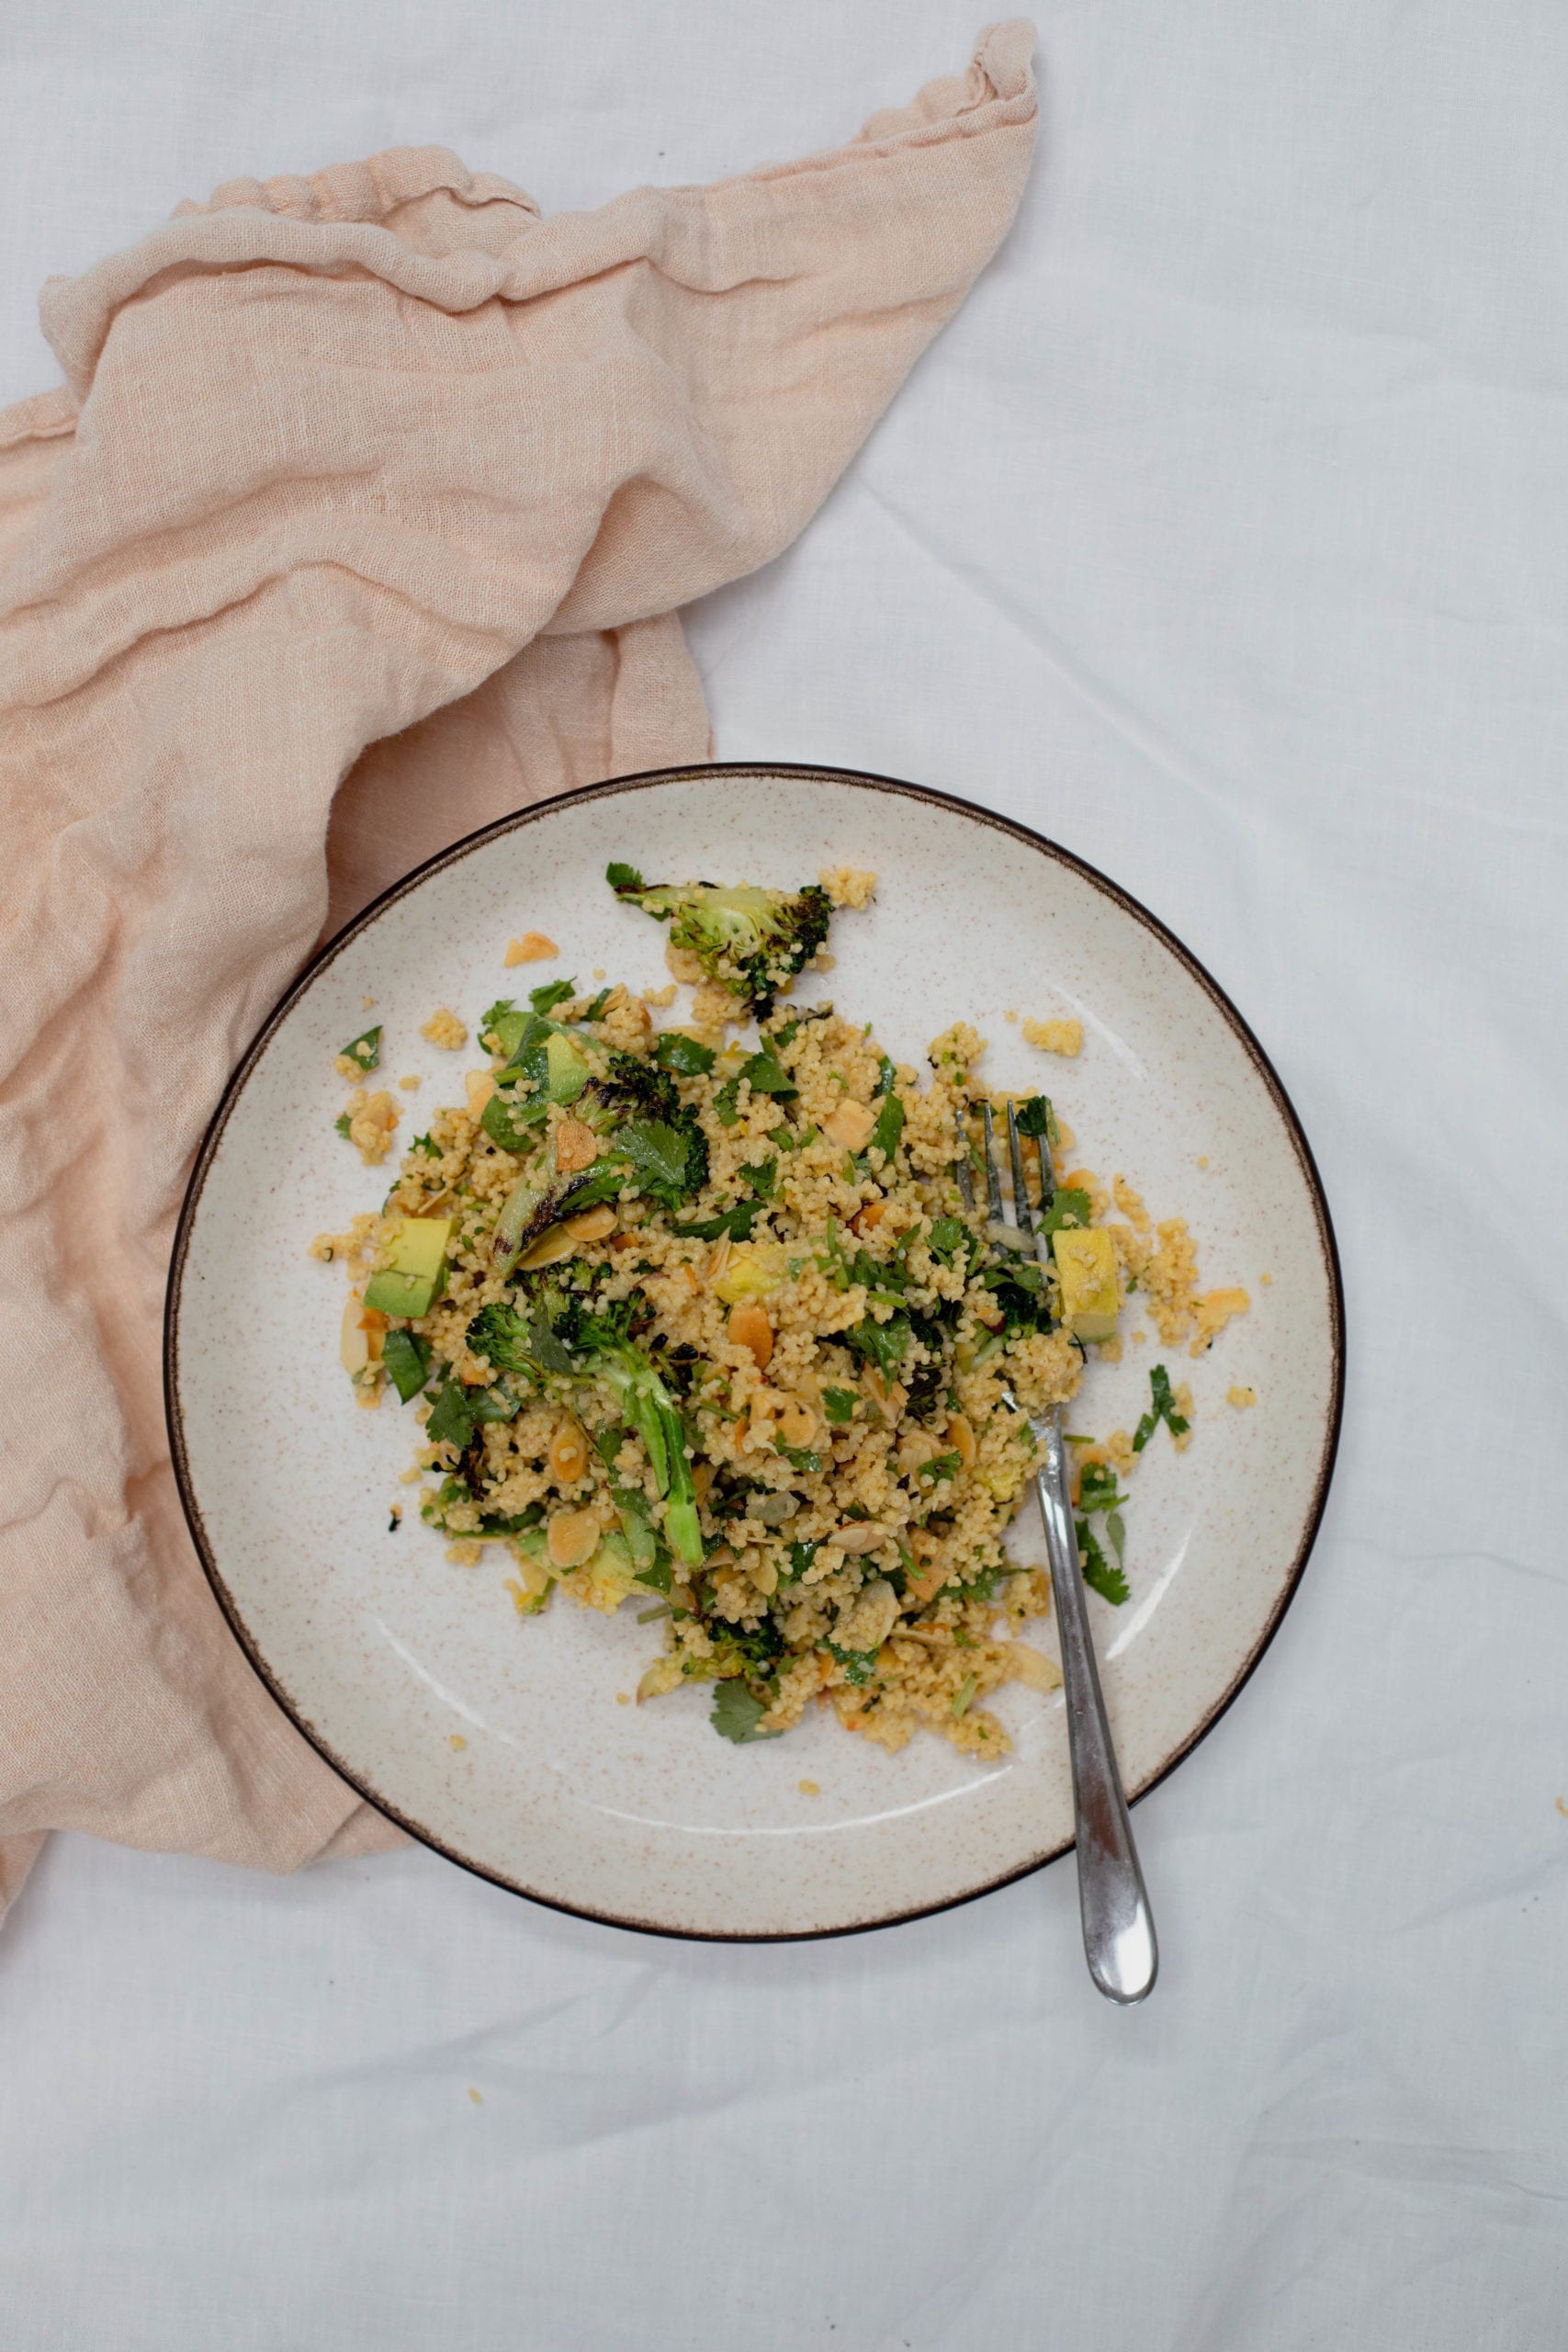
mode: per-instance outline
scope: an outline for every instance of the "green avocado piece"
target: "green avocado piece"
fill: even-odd
[[[366,1306],[415,1321],[428,1313],[440,1294],[446,1273],[446,1255],[453,1226],[452,1218],[403,1218],[389,1246],[388,1265],[371,1276],[365,1293]]]

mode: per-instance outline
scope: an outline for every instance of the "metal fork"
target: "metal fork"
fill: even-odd
[[[1090,1630],[1071,1499],[1062,1413],[1059,1407],[1029,1420],[1038,1444],[1036,1485],[1044,1528],[1058,1623],[1074,1801],[1081,1918],[1086,1955],[1092,1978],[1101,1993],[1120,2004],[1138,2003],[1152,1990],[1157,1971],[1156,1939],[1108,1722]],[[1038,1264],[1050,1266],[1049,1238],[1036,1228],[1030,1204],[1021,1136],[1010,1102],[1007,1120],[1014,1213],[1010,1224],[1005,1214],[991,1107],[982,1103],[988,1213],[994,1244],[1020,1254],[1032,1241]],[[975,1206],[968,1137],[962,1109],[958,1114],[957,1182],[966,1209]],[[1043,1216],[1056,1191],[1047,1139],[1037,1136]]]

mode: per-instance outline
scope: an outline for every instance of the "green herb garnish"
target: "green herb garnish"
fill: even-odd
[[[1162,1364],[1156,1364],[1150,1370],[1152,1409],[1140,1419],[1133,1439],[1134,1452],[1141,1452],[1153,1435],[1161,1420],[1165,1421],[1173,1437],[1185,1434],[1190,1427],[1189,1421],[1177,1411],[1167,1368]]]
[[[764,1732],[758,1728],[767,1710],[766,1703],[749,1690],[743,1679],[724,1679],[716,1685],[710,1720],[716,1733],[738,1745],[783,1736],[777,1731]]]
[[[700,1076],[710,1072],[716,1058],[716,1050],[704,1046],[695,1039],[679,1031],[670,1030],[661,1033],[657,1039],[653,1058],[659,1068],[679,1076]]]
[[[821,1399],[826,1419],[830,1424],[842,1425],[852,1421],[859,1400],[857,1393],[829,1386],[822,1391]]]
[[[353,1061],[362,1072],[369,1073],[379,1067],[382,1026],[378,1024],[352,1041],[342,1049],[342,1057]]]

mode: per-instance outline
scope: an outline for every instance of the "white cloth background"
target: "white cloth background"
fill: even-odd
[[[1077,2352],[1543,2352],[1568,2332],[1568,1754],[1562,1250],[1568,404],[1568,17],[1546,0],[1216,0],[1041,4],[1043,116],[1036,173],[1012,238],[796,549],[692,616],[722,757],[824,758],[943,785],[1035,823],[1126,881],[1211,965],[1272,1051],[1320,1156],[1344,1254],[1353,1353],[1345,1443],[1320,1547],[1275,1647],[1230,1717],[1136,1816],[1165,1947],[1162,1984],[1144,2011],[1111,2011],[1082,1974],[1070,1865],[946,1917],[864,1939],[761,1951],[686,1948],[555,1918],[420,1853],[324,1867],[289,1882],[56,1840],[0,1938],[0,2324],[7,2352],[966,2352],[1046,2345]],[[698,180],[825,143],[970,53],[974,0],[683,1],[310,0],[13,0],[0,21],[0,401],[51,381],[34,296],[220,182],[436,140],[564,209],[646,180]]]

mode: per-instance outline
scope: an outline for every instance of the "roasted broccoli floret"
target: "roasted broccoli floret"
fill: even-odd
[[[777,991],[809,961],[827,940],[832,909],[825,889],[810,884],[793,893],[750,886],[720,887],[703,882],[687,885],[645,885],[636,868],[612,862],[605,876],[619,899],[639,906],[657,921],[670,922],[672,944],[696,956],[707,977],[728,989],[747,1013],[761,1020],[771,1012]]]
[[[599,1132],[626,1118],[647,1118],[673,1123],[680,1114],[680,1100],[674,1079],[653,1063],[617,1050],[610,1056],[606,1076],[590,1080],[576,1106],[575,1115]]]

